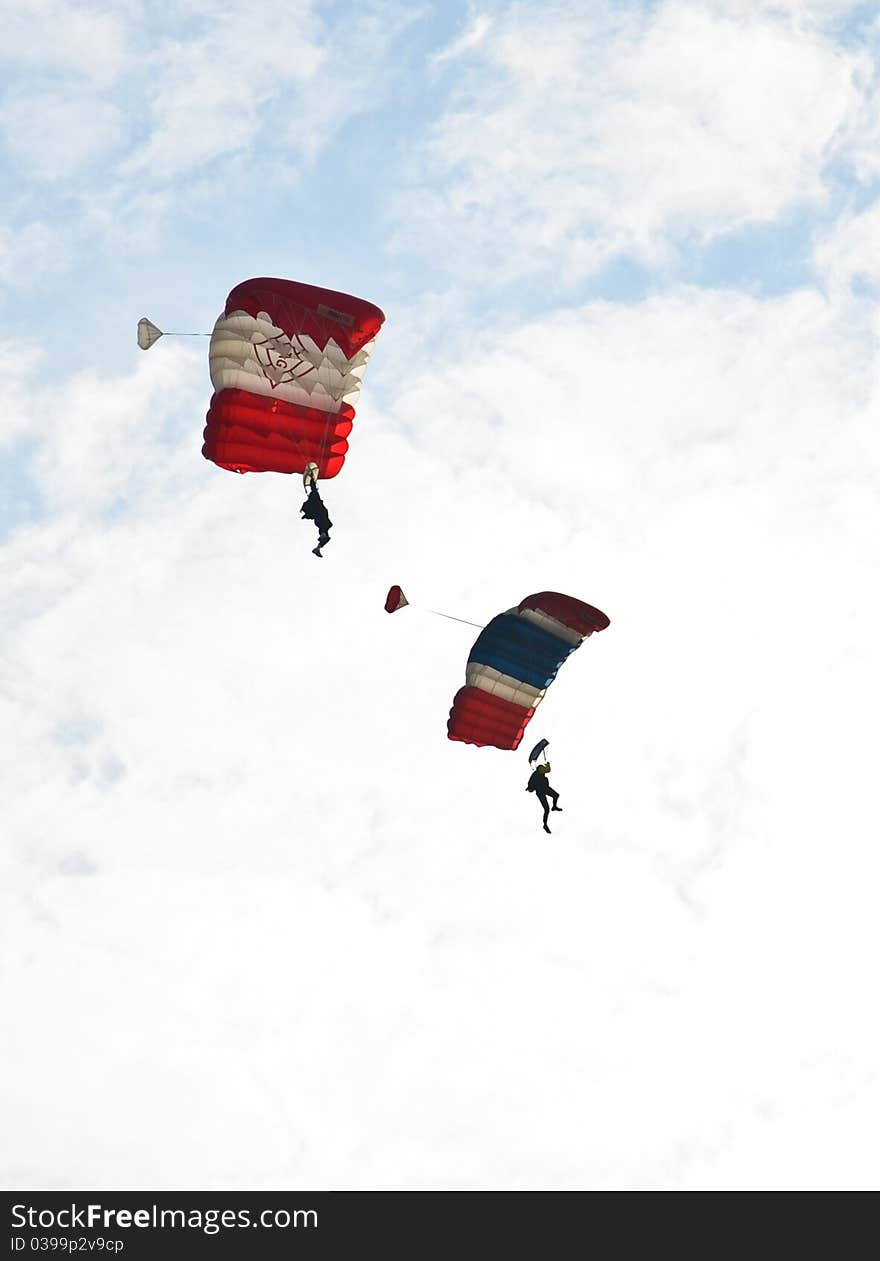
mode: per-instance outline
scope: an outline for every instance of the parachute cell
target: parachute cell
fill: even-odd
[[[516,607],[492,619],[477,638],[468,657],[465,686],[455,696],[447,725],[449,739],[509,750],[517,749],[526,727],[563,661],[591,634],[609,626],[607,615],[580,600],[551,591],[528,596]]]
[[[345,461],[360,381],[385,316],[377,306],[349,295],[283,279],[261,278],[243,282],[232,290],[212,333],[209,354],[213,392],[204,433],[203,456],[224,468],[236,471],[304,472],[312,462],[321,478],[335,477]]]

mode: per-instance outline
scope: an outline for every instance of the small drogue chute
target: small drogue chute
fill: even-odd
[[[164,335],[162,330],[146,317],[142,317],[138,322],[137,331],[138,346],[143,350],[148,350]]]
[[[410,604],[399,585],[394,585],[389,589],[384,606],[386,612],[393,613]]]

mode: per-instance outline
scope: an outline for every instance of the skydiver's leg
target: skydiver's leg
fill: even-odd
[[[544,793],[537,793],[538,798],[543,807],[543,827],[545,831],[550,832],[548,824],[548,817],[550,808],[547,797]]]
[[[554,789],[548,787],[547,792],[549,796],[553,798],[553,804],[552,809],[555,811],[561,811],[561,807],[557,806],[559,795]]]
[[[315,522],[319,535],[318,546],[323,548],[330,540],[329,530],[332,524],[325,507],[322,512],[317,515]]]

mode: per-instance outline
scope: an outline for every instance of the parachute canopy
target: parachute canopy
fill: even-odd
[[[400,586],[395,585],[390,588],[385,603],[385,612],[392,613],[408,605],[408,601],[405,596]]]
[[[210,374],[214,388],[204,433],[203,455],[221,467],[243,473],[249,471],[304,472],[311,461],[322,479],[336,476],[344,463],[361,379],[385,314],[365,299],[285,279],[260,278],[244,281],[232,290],[212,332],[209,353]]]
[[[478,636],[469,655],[466,670],[466,685],[456,693],[447,726],[449,739],[509,750],[517,749],[527,725],[562,663],[591,633],[605,629],[611,623],[603,612],[573,597],[553,592],[542,592],[526,597],[519,605],[493,618]]]
[[[138,322],[137,330],[138,344],[142,350],[148,350],[157,340],[163,336],[163,331],[154,324],[146,317],[142,317]]]

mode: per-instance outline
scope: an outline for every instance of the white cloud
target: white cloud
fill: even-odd
[[[720,8],[666,2],[649,18],[612,7],[587,14],[560,6],[541,6],[541,23],[529,20],[532,10],[524,6],[498,20],[479,46],[479,61],[416,162],[415,210],[407,203],[400,232],[436,238],[456,267],[481,263],[505,277],[558,268],[563,253],[565,277],[583,277],[620,253],[657,266],[679,242],[704,239],[750,222],[767,221],[824,197],[823,167],[837,131],[860,100],[853,76],[860,59],[772,12],[751,6],[731,14]]]
[[[247,147],[265,125],[277,132],[287,129],[291,113],[301,111],[308,128],[307,112],[297,95],[316,72],[321,60],[310,3],[303,3],[286,13],[282,30],[273,29],[269,38],[244,37],[245,14],[241,6],[210,14],[196,39],[163,41],[150,56],[154,92],[149,110],[151,121],[149,138],[129,163],[129,172],[147,172],[151,180],[169,179],[190,172],[203,163]]]
[[[6,62],[19,70],[26,68],[30,75],[37,73],[63,74],[88,83],[92,89],[111,87],[130,64],[130,42],[131,21],[140,11],[140,5],[118,0],[102,4],[91,4],[78,0],[6,0],[3,10],[3,39],[0,45],[0,63]]]
[[[863,79],[863,93],[859,108],[849,120],[839,139],[838,148],[840,154],[854,172],[857,179],[864,184],[870,184],[880,178],[880,88],[876,84],[878,70],[875,64],[869,73],[867,67]]]
[[[863,0],[702,0],[703,7],[724,16],[751,17],[758,11],[771,16],[784,15],[793,20],[802,28],[834,29],[841,19],[859,16],[865,9]]]
[[[846,215],[835,221],[832,227],[819,241],[814,252],[816,265],[828,285],[836,287],[847,287],[858,281],[867,281],[876,285],[880,280],[880,203],[876,203],[862,213]]]
[[[8,152],[36,178],[60,181],[71,178],[85,168],[108,156],[125,138],[126,125],[122,111],[113,104],[87,94],[72,95],[68,90],[8,96],[0,109],[0,136]]]
[[[0,347],[0,451],[9,449],[18,438],[36,432],[37,409],[33,406],[32,383],[42,359],[42,352],[32,344],[13,342]]]
[[[368,5],[354,19],[349,14],[333,23],[309,0],[286,7],[279,26],[277,13],[265,13],[262,20],[269,25],[262,33],[252,5],[243,3],[201,6],[199,34],[160,41],[148,56],[152,93],[148,111],[151,121],[148,140],[133,154],[125,169],[128,175],[142,173],[155,182],[190,174],[202,164],[250,149],[255,157],[264,149],[290,165],[311,160],[343,120],[364,111],[372,105],[391,40],[412,18],[392,6]]]
[[[388,53],[399,33],[418,17],[419,11],[374,0],[352,12],[329,14],[309,0],[299,0],[278,14],[259,15],[243,0],[204,3],[192,0],[174,6],[173,20],[150,5],[115,6],[113,13],[58,4],[20,4],[15,21],[15,47],[27,45],[27,55],[12,63],[29,71],[14,78],[0,104],[0,143],[31,182],[23,187],[18,222],[56,214],[67,242],[82,250],[86,241],[126,252],[156,250],[181,221],[198,220],[215,229],[218,203],[228,202],[231,186],[247,191],[234,199],[237,209],[251,196],[276,198],[296,186],[340,127],[372,109],[387,91],[396,72]],[[25,38],[31,20],[54,21],[84,48],[93,33],[96,45],[95,61],[62,55],[61,46]],[[60,204],[46,209],[44,182],[56,185]]]
[[[17,229],[0,225],[0,282],[8,292],[27,290],[34,286],[35,277],[41,278],[53,272],[57,275],[69,259],[65,243],[54,225],[37,220]]]
[[[474,49],[484,40],[492,25],[492,18],[485,14],[479,14],[474,17],[464,32],[447,46],[431,56],[430,61],[432,65],[437,66],[456,60]]]
[[[196,351],[169,344],[158,361],[158,356],[140,358],[134,373],[112,378],[87,369],[62,383],[51,376],[44,376],[39,390],[34,392],[41,444],[33,468],[49,511],[89,517],[122,507],[132,510],[140,494],[157,494],[164,483],[176,480],[168,446],[170,420],[188,397],[197,417],[203,401],[201,394],[203,359]]]

